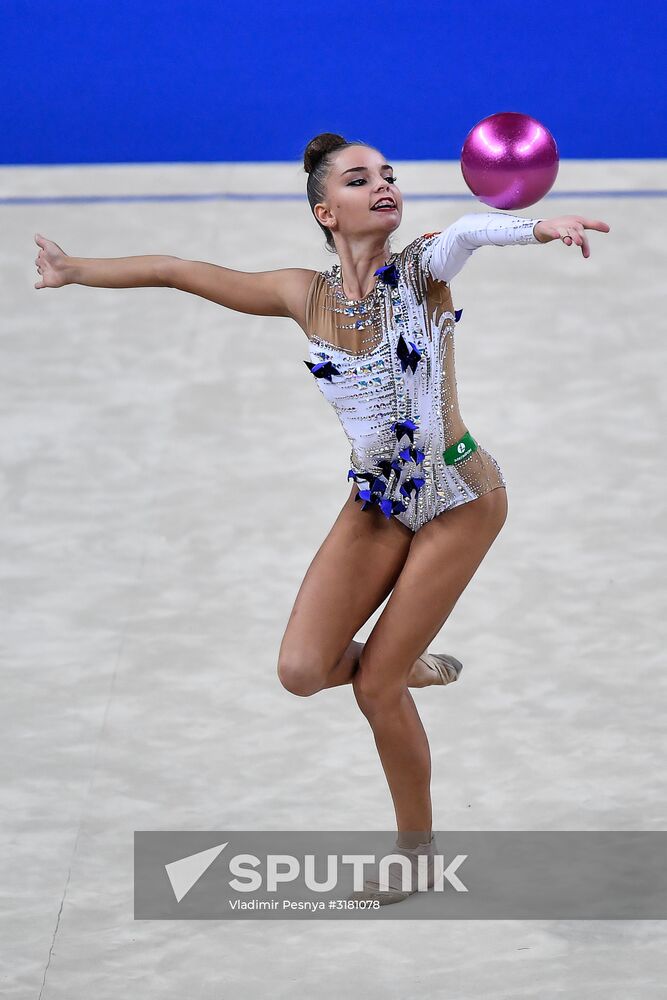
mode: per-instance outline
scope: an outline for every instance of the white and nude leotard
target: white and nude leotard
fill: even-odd
[[[533,231],[538,220],[500,213],[473,213],[463,216],[445,230],[419,236],[398,253],[392,254],[377,278],[374,290],[363,300],[347,300],[343,293],[339,263],[314,275],[306,300],[306,325],[311,361],[305,361],[322,393],[335,410],[351,446],[349,479],[354,479],[360,491],[355,496],[364,510],[377,506],[386,517],[396,517],[414,532],[441,512],[474,499],[506,483],[498,463],[471,435],[459,412],[454,355],[454,330],[463,310],[454,311],[449,283],[476,249],[481,246],[538,243]]]

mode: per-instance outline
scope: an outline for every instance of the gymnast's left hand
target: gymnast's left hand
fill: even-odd
[[[594,220],[574,215],[570,215],[539,221],[534,228],[534,234],[540,243],[546,243],[559,238],[568,246],[575,244],[581,246],[584,258],[590,257],[590,249],[588,240],[585,234],[585,229],[590,229],[605,233],[610,231],[609,225],[601,220]]]

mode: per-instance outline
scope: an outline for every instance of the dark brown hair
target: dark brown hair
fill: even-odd
[[[308,173],[307,188],[307,195],[312,212],[315,205],[325,200],[325,187],[327,178],[333,162],[333,153],[350,146],[365,146],[369,148],[374,148],[367,143],[359,141],[347,141],[340,135],[333,133],[325,132],[319,134],[309,141],[304,152],[304,170]],[[318,224],[326,236],[327,249],[336,253],[335,243],[330,229],[324,225],[315,217]]]

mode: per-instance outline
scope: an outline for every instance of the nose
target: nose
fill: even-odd
[[[383,177],[380,182],[376,187],[376,195],[380,195],[384,193],[388,194],[392,186]]]

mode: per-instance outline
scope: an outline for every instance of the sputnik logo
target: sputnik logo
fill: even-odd
[[[217,846],[177,860],[164,866],[177,901],[181,901],[194,885],[198,881],[228,844],[227,842]]]

